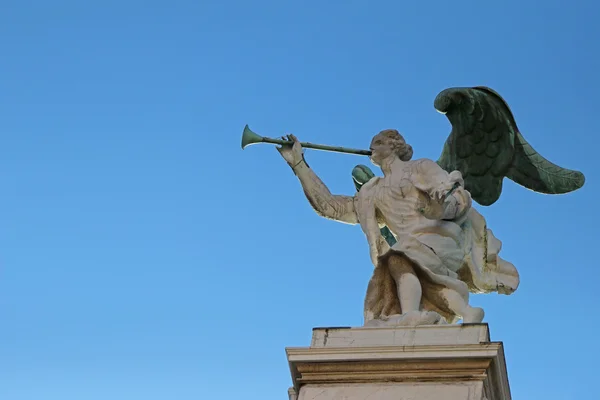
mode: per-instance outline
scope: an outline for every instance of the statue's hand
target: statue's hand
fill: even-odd
[[[443,218],[445,210],[445,206],[446,192],[448,191],[442,190],[437,190],[430,196],[430,200],[427,209],[426,217],[430,219],[434,219],[435,220]]]
[[[457,183],[461,186],[464,187],[464,180],[460,171],[456,170],[453,170],[449,175],[449,180],[452,184]]]
[[[290,134],[281,138],[289,142],[289,143],[276,148],[289,165],[293,167],[295,166],[303,160],[302,147],[300,143],[294,135]]]

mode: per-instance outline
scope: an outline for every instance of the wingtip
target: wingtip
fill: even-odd
[[[579,171],[575,171],[576,181],[576,186],[577,186],[575,190],[579,189],[584,186],[586,180],[585,175],[581,172]]]
[[[571,177],[570,180],[570,185],[563,188],[563,190],[556,194],[564,194],[572,192],[577,190],[583,187],[585,183],[585,177],[583,173],[579,171],[574,170],[570,170]]]

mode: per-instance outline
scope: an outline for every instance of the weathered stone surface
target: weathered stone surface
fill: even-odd
[[[484,319],[484,310],[469,305],[469,293],[495,292],[510,294],[519,286],[519,275],[515,267],[500,256],[501,243],[488,228],[484,217],[473,208],[470,194],[464,187],[464,180],[460,171],[445,171],[436,162],[426,159],[411,160],[413,150],[398,131],[385,129],[371,140],[371,161],[382,169],[383,177],[376,177],[365,165],[358,168],[361,173],[355,180],[359,191],[354,196],[332,195],[329,190],[304,160],[301,146],[295,137],[290,136],[290,146],[283,146],[279,151],[298,177],[308,201],[318,214],[326,218],[349,224],[360,225],[366,237],[374,272],[367,288],[364,305],[365,327],[437,325],[459,322],[478,323]]]
[[[487,324],[455,325],[383,328],[314,328],[311,347],[286,349],[294,384],[290,391],[290,400],[339,399],[351,400],[358,399],[390,399],[511,400],[502,343],[490,341]]]
[[[312,337],[311,348],[338,347],[370,347],[393,346],[440,345],[453,345],[476,344],[490,341],[487,324],[465,324],[461,325],[423,326],[418,327],[394,328],[314,328]]]
[[[360,385],[354,384],[345,386],[333,385],[308,385],[304,387],[298,400],[327,400],[331,399],[358,400],[442,400],[452,400],[456,399],[465,400],[481,400],[482,384],[478,382],[476,383],[442,384],[438,385],[408,384],[370,384]]]

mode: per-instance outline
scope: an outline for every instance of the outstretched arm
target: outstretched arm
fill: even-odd
[[[358,223],[354,206],[354,197],[341,195],[332,195],[330,191],[320,179],[303,160],[293,170],[299,179],[306,197],[314,210],[318,214],[322,217],[350,224],[354,224]]]
[[[332,195],[328,188],[307,164],[304,159],[301,146],[297,139],[292,134],[287,137],[291,144],[277,148],[300,181],[305,195],[310,204],[317,214],[325,218],[330,219],[349,224],[357,224],[358,222],[354,205],[354,197],[350,196],[336,195]]]

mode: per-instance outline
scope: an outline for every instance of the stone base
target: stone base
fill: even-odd
[[[314,328],[311,346],[307,348],[286,348],[294,386],[289,391],[289,400],[363,400],[431,400],[435,399],[456,400],[511,400],[502,342],[490,342],[487,324],[465,324],[410,327],[356,328]]]

